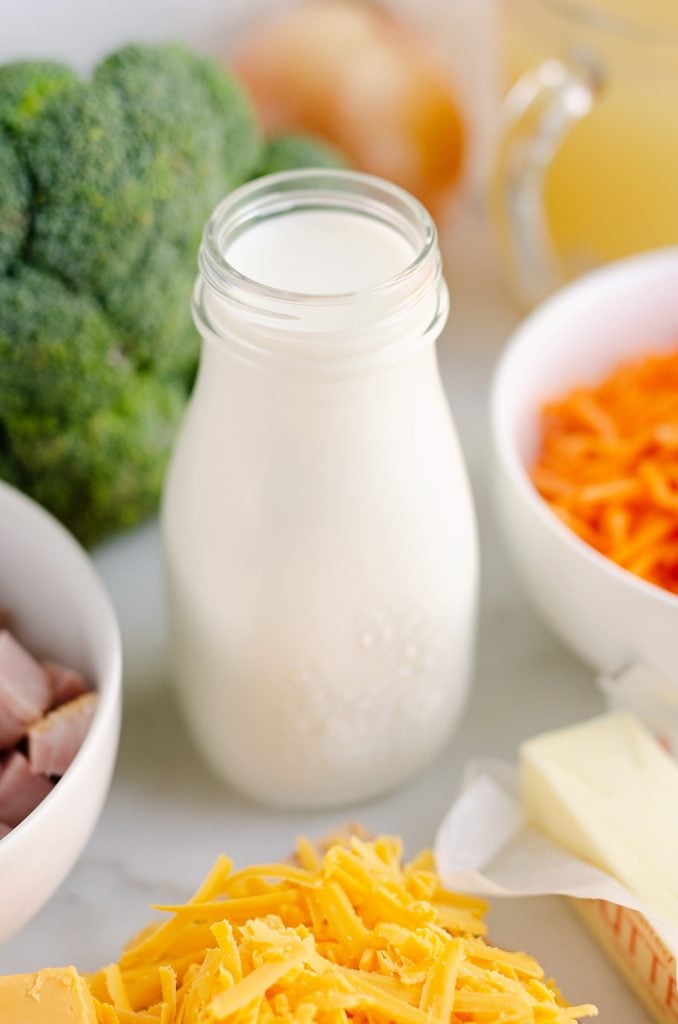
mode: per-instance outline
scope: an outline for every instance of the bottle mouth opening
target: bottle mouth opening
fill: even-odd
[[[198,259],[200,272],[194,295],[194,318],[203,337],[220,340],[241,355],[277,358],[301,357],[314,364],[336,358],[345,361],[389,347],[392,355],[405,341],[426,340],[441,329],[448,307],[435,226],[426,209],[403,189],[370,175],[342,170],[300,170],[265,176],[233,192],[216,207],[206,226]]]
[[[357,296],[395,290],[414,276],[437,244],[435,225],[425,207],[406,191],[388,182],[364,173],[340,170],[317,170],[309,169],[278,173],[263,177],[236,190],[217,206],[206,225],[199,257],[200,270],[214,289],[228,295],[229,284],[260,296],[268,295],[274,301],[284,299],[323,305],[349,302]],[[384,280],[364,287],[323,291],[277,287],[244,272],[228,257],[234,243],[259,222],[303,211],[309,212],[330,211],[357,215],[388,227],[410,243],[413,256],[400,271]]]

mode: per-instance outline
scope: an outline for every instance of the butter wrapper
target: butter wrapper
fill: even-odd
[[[678,930],[612,877],[560,848],[526,824],[520,803],[518,770],[512,763],[485,761],[473,764],[467,772],[461,792],[439,827],[434,850],[438,872],[446,885],[468,892],[491,897],[561,895],[571,898],[579,915],[652,1015],[660,1024],[678,1024],[678,991],[676,975],[678,952]]]

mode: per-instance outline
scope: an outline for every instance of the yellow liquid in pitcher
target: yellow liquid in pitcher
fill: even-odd
[[[641,250],[678,242],[678,0],[601,0],[560,5],[560,14],[549,0],[528,0],[507,8],[505,34],[508,82],[547,59],[566,59],[570,54],[582,53],[600,74],[601,88],[590,113],[574,126],[558,149],[548,171],[545,186],[545,202],[548,225],[565,277],[573,276],[597,264]],[[616,30],[604,18],[620,17]]]

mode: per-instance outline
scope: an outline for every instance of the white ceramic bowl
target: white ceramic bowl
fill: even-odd
[[[19,635],[31,651],[79,668],[100,692],[96,712],[85,740],[71,766],[46,799],[0,843],[0,942],[6,939],[29,920],[51,896],[73,866],[93,830],[107,794],[116,755],[120,723],[121,681],[121,645],[117,622],[109,600],[86,553],[54,518],[24,495],[0,481],[0,606],[8,611]]]
[[[496,369],[491,398],[491,417],[496,505],[512,559],[535,608],[565,643],[596,668],[613,673],[638,660],[678,681],[678,598],[617,566],[582,541],[560,521],[533,487],[528,472],[538,452],[540,437],[539,411],[544,400],[561,395],[578,383],[595,383],[621,362],[649,352],[678,347],[678,246],[620,261],[589,275],[559,292],[530,315],[514,333]]]

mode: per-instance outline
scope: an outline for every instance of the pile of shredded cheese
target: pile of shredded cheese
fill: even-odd
[[[581,538],[624,568],[674,593],[678,593],[678,350],[651,356],[620,366],[596,386],[578,388],[543,407],[542,449],[532,474],[536,487],[558,515]]]
[[[443,889],[428,852],[403,866],[399,841],[387,837],[368,842],[355,837],[329,847],[322,856],[305,840],[298,844],[298,864],[265,864],[234,872],[227,857],[221,857],[195,896],[186,905],[157,907],[172,914],[167,922],[150,926],[130,943],[118,964],[110,965],[88,979],[100,1024],[207,1024],[224,1020],[237,1024],[462,1024],[565,1024],[597,1013],[594,1006],[567,1007],[534,959],[525,954],[495,949],[483,940],[485,903]]]

